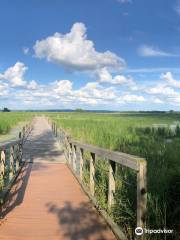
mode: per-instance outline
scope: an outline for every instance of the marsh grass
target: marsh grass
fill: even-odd
[[[180,123],[180,114],[171,113],[133,114],[106,114],[84,113],[57,113],[48,115],[55,120],[59,127],[63,128],[76,139],[82,142],[95,145],[112,150],[124,152],[142,157],[147,160],[148,173],[147,177],[148,197],[147,227],[152,229],[167,228],[176,230],[180,228],[179,222],[180,210],[179,204],[180,182],[180,169],[179,165],[180,147],[180,128],[178,124]],[[136,184],[136,174],[129,170],[118,166],[116,174],[116,187],[115,204],[109,213],[118,224],[122,227],[127,234],[129,239],[134,239],[134,227],[136,227]],[[95,179],[96,183],[95,194],[99,204],[103,209],[107,209],[107,191],[108,187],[107,162],[101,159],[96,159],[96,166]],[[84,181],[88,186],[89,176],[89,157],[87,157],[84,174]],[[152,239],[166,239],[166,235],[155,235]],[[177,239],[178,233],[174,235],[168,239]]]
[[[97,200],[98,204],[101,208],[107,211],[108,209],[108,161],[109,160],[105,159],[99,157],[96,157],[95,164],[95,179],[94,177],[95,183],[95,196]]]
[[[3,135],[8,134],[11,129],[19,123],[22,122],[28,121],[32,118],[34,114],[33,113],[17,112],[12,112],[4,113],[6,112],[1,112],[0,115],[0,135]]]
[[[91,144],[112,150],[124,152],[142,157],[147,160],[148,173],[147,177],[148,199],[147,227],[151,229],[166,228],[180,230],[180,209],[179,205],[180,199],[180,167],[179,163],[180,159],[180,114],[176,113],[154,113],[150,114],[138,113],[107,114],[85,113],[44,113],[48,116],[55,120],[58,126],[62,128],[75,139],[85,143]],[[128,169],[118,165],[115,176],[116,182],[115,204],[109,211],[107,205],[108,183],[108,165],[106,159],[96,158],[95,165],[95,195],[101,208],[107,210],[114,220],[122,227],[127,234],[129,239],[134,239],[134,227],[136,227],[136,174]],[[25,113],[12,112],[8,113],[0,113],[0,135],[6,134],[16,125],[20,122],[27,121],[34,116],[34,113]],[[85,151],[84,156],[83,182],[88,188],[89,182],[90,154]],[[165,239],[166,235],[153,235],[150,239],[156,240]],[[6,179],[0,179],[0,188],[6,183]],[[178,239],[178,233],[172,236],[168,236],[168,239]],[[6,172],[8,172],[8,166],[6,166]]]

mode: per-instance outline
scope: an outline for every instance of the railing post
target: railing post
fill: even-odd
[[[25,137],[25,127],[23,127],[23,140]]]
[[[20,167],[22,160],[22,142],[18,143],[17,150],[17,154],[18,164]]]
[[[0,180],[3,182],[1,184],[3,185],[0,187],[3,187],[4,182],[5,168],[6,154],[5,150],[1,150],[0,161],[1,159],[0,164],[0,175],[1,179]]]
[[[94,177],[95,179],[95,166],[94,168],[95,160],[95,155],[94,153],[90,153],[91,157],[90,158],[90,183],[89,181],[91,195],[94,196],[95,186]]]
[[[65,157],[68,163],[69,163],[69,144],[67,140],[67,138],[65,138],[63,143],[62,144],[64,151]]]
[[[142,227],[142,229],[145,225],[146,212],[147,198],[146,180],[146,176],[147,170],[146,161],[143,161],[139,163],[139,169],[137,173],[137,227]]]
[[[72,160],[71,153],[72,153],[71,149],[71,145],[67,140],[68,146],[68,162],[71,167],[71,158]]]
[[[19,144],[16,145],[16,151],[15,149],[16,153],[16,173],[19,169]]]
[[[112,206],[114,203],[115,186],[115,175],[116,163],[113,161],[109,160],[109,175],[108,190],[108,209],[110,210]]]
[[[10,161],[9,172],[10,170],[9,177],[10,181],[13,177],[14,173],[14,146],[11,146],[10,149]]]
[[[77,160],[76,151],[76,146],[72,144],[72,165],[74,172],[76,172],[77,166],[76,165],[77,161],[75,160]]]
[[[84,162],[83,159],[84,151],[81,147],[79,150],[79,176],[81,181],[83,181],[83,166]]]
[[[22,137],[22,134],[20,130],[19,135],[19,139],[23,138]]]
[[[53,132],[55,137],[57,136],[57,127],[55,121],[54,123],[53,126],[54,124],[53,128]]]
[[[71,143],[69,143],[69,151],[70,149],[69,154],[69,162],[71,167],[73,168],[73,147]]]

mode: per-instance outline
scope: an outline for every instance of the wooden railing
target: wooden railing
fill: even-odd
[[[64,153],[67,160],[68,164],[76,177],[89,196],[93,201],[96,205],[96,199],[94,198],[95,192],[95,162],[97,156],[102,158],[106,160],[108,164],[108,206],[109,210],[114,204],[114,199],[116,188],[116,184],[115,173],[117,165],[120,165],[126,167],[135,171],[137,175],[136,179],[136,183],[137,189],[136,188],[137,205],[136,209],[137,223],[136,221],[137,227],[144,227],[145,225],[147,199],[146,178],[146,160],[142,158],[134,156],[120,152],[111,151],[90,145],[81,143],[77,141],[75,141],[62,130],[58,129],[55,122],[51,122],[53,131],[55,135],[58,139],[64,148]],[[86,189],[83,183],[83,176],[84,154],[85,151],[90,153],[89,189]],[[113,230],[115,229],[115,234],[121,239],[126,239],[125,235],[111,222],[110,225],[114,225]],[[107,221],[107,215],[103,214],[106,219]],[[80,169],[77,171],[77,167]],[[89,195],[89,190],[91,191]]]
[[[10,189],[14,181],[18,175],[23,165],[22,158],[22,153],[23,145],[25,142],[27,137],[31,131],[32,129],[32,124],[28,124],[23,127],[23,128],[21,132],[19,132],[19,139],[8,143],[2,144],[0,144],[0,207],[3,203],[3,201],[6,195]]]

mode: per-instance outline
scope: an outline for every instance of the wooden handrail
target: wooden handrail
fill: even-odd
[[[84,151],[88,151],[90,154],[90,176],[89,183],[90,197],[94,198],[95,180],[94,182],[95,166],[96,156],[102,157],[108,161],[109,169],[108,168],[109,173],[108,196],[108,207],[110,210],[114,203],[114,197],[116,189],[116,185],[115,174],[116,164],[120,164],[122,166],[128,167],[128,168],[136,171],[137,175],[136,181],[137,185],[137,227],[145,227],[146,214],[147,202],[147,185],[146,180],[147,176],[147,164],[145,159],[139,157],[124,153],[120,152],[112,151],[91,145],[82,143],[74,140],[68,135],[67,135],[63,129],[58,129],[56,124],[54,121],[48,120],[51,124],[54,133],[64,147],[64,151],[68,164],[71,168],[73,172],[79,180],[82,185],[84,157]],[[77,159],[79,162],[79,170],[77,175],[77,173]]]
[[[3,201],[12,184],[18,175],[23,165],[22,160],[22,156],[23,146],[28,136],[32,129],[32,123],[28,124],[26,124],[23,128],[21,132],[19,132],[19,139],[5,143],[0,144],[0,185],[0,206],[2,206]],[[5,178],[6,176],[6,180],[5,182]]]
[[[17,139],[19,140],[15,140],[5,143],[1,143],[0,146],[0,151],[4,149],[10,148],[11,146],[16,145],[22,142],[22,139]]]
[[[109,150],[98,147],[92,145],[80,143],[80,142],[72,140],[69,138],[68,137],[69,143],[70,143],[83,149],[96,154],[97,156],[112,160],[113,161],[122,165],[130,168],[134,170],[138,170],[139,169],[139,165],[140,163],[146,161],[142,158],[138,157],[128,154],[120,152],[114,151]]]

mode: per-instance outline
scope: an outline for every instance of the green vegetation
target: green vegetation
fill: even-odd
[[[32,113],[16,112],[1,112],[0,115],[0,135],[9,133],[10,130],[19,123],[22,122],[28,121],[32,116]]]
[[[91,144],[113,150],[124,152],[143,157],[147,160],[148,174],[147,178],[148,196],[147,228],[154,229],[164,228],[171,229],[180,229],[179,221],[180,211],[179,203],[180,183],[180,167],[179,163],[180,149],[180,114],[175,112],[163,113],[125,113],[117,114],[77,112],[71,113],[45,113],[55,120],[58,126],[63,129],[74,138],[82,142]],[[115,177],[116,179],[116,190],[114,207],[110,210],[107,209],[108,173],[107,161],[103,159],[97,158],[95,165],[96,170],[95,175],[95,179],[96,185],[95,190],[95,194],[101,208],[107,210],[112,217],[120,226],[124,228],[130,239],[134,239],[134,229],[136,226],[136,173],[124,167],[118,166]],[[12,112],[2,112],[0,115],[0,134],[6,134],[17,124],[28,120],[36,113]],[[89,153],[85,152],[86,161],[84,165],[84,183],[88,185],[89,177]],[[148,235],[149,239],[157,240],[166,239],[164,235]],[[178,234],[171,238],[168,235],[168,239],[177,239]]]
[[[176,113],[141,113],[103,114],[87,113],[55,113],[50,115],[57,123],[58,125],[75,138],[83,142],[88,143],[113,150],[120,151],[143,157],[147,160],[148,166],[148,201],[147,228],[154,229],[180,229],[179,223],[180,209],[179,204],[180,182],[180,167],[179,163],[180,149],[180,114]],[[136,174],[124,167],[118,167],[116,175],[117,185],[116,196],[116,201],[113,209],[109,212],[117,223],[121,226],[123,225],[125,230],[129,236],[129,239],[134,239],[133,231],[136,224],[136,216],[135,212],[136,206],[136,185],[134,185],[136,181]],[[98,159],[96,163],[96,171],[95,175],[96,181],[96,195],[101,207],[107,209],[107,204],[108,170],[106,161]],[[88,160],[85,165],[84,183],[88,183]],[[152,236],[148,235],[150,239],[165,239],[165,235],[161,236],[157,234]],[[85,158],[88,159],[88,153]]]
[[[10,112],[10,108],[9,110],[6,106],[5,108],[3,108],[2,112]]]
[[[78,108],[74,111],[79,112],[84,112],[84,110],[80,108]]]

